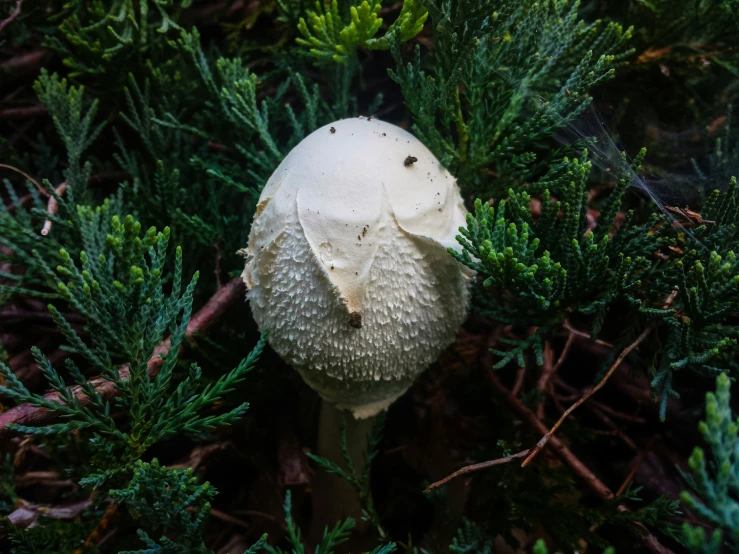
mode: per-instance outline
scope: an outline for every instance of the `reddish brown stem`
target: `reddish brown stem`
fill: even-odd
[[[191,319],[186,331],[186,337],[191,338],[195,335],[204,331],[214,324],[233,303],[244,296],[244,285],[241,279],[237,277],[231,280],[215,293],[210,299]],[[8,434],[7,424],[28,425],[39,425],[47,422],[55,418],[56,414],[48,412],[44,409],[27,404],[22,404],[0,414],[0,439]],[[147,367],[149,375],[153,377],[158,373],[164,363],[162,356],[166,354],[170,347],[170,339],[166,338],[156,347]],[[89,381],[106,401],[119,393],[113,382],[102,377],[97,377]],[[83,406],[87,404],[89,400],[82,392],[80,387],[70,387]],[[121,380],[127,380],[130,376],[128,364],[119,369],[118,375]],[[55,392],[45,395],[46,400],[59,401],[59,396]]]
[[[101,538],[103,532],[107,529],[111,522],[115,517],[118,511],[118,503],[112,502],[108,506],[101,519],[87,538],[82,546],[75,550],[75,554],[83,554],[89,550],[98,543]]]
[[[498,465],[505,464],[525,456],[529,453],[531,449],[526,449],[515,454],[497,459],[469,465],[462,468],[442,479],[433,483],[426,488],[424,492],[430,492],[436,489],[450,481],[460,476]]]
[[[545,433],[549,430],[537,417],[536,414],[531,411],[517,398],[513,396],[499,380],[492,367],[492,357],[490,353],[486,353],[482,358],[483,369],[492,387],[494,395],[505,404],[532,429]],[[562,441],[553,435],[548,442],[552,449],[565,465],[589,487],[592,491],[605,500],[613,498],[613,492],[581,461],[567,447]],[[670,549],[660,544],[656,537],[645,530],[645,534],[639,534],[640,541],[652,552],[662,554],[674,554]],[[619,509],[628,510],[622,505]]]
[[[50,216],[54,216],[58,211],[58,200],[52,195],[50,194],[47,205],[47,211]],[[47,236],[51,230],[52,224],[52,220],[48,217],[44,223],[41,233],[42,236]],[[65,181],[55,189],[57,194],[61,197],[67,189],[67,182]]]
[[[34,50],[14,57],[0,64],[0,72],[5,72],[12,73],[16,75],[27,72],[36,71],[38,66],[42,63],[43,59],[46,55],[46,50]]]
[[[32,106],[28,107],[8,108],[0,111],[0,120],[20,120],[29,119],[46,113],[46,109],[42,106]]]
[[[21,175],[29,181],[45,196],[50,196],[47,190],[42,187],[35,179],[25,172],[13,166],[5,164],[0,163],[0,168],[8,169],[17,173]]]
[[[646,419],[634,414],[628,414],[617,411],[609,406],[594,399],[590,399],[590,403],[599,410],[617,419],[631,423],[642,424],[646,424]],[[556,379],[555,382],[557,386],[570,393],[576,394],[582,394],[577,388],[571,386],[561,379]]]
[[[535,458],[538,453],[551,439],[556,431],[572,412],[585,402],[594,394],[603,387],[610,377],[628,355],[630,353],[643,342],[652,331],[653,327],[649,326],[641,333],[637,339],[624,349],[603,377],[593,388],[589,390],[569,408],[565,412],[550,430],[545,434],[522,464],[522,468],[526,466]]]
[[[8,17],[0,21],[0,32],[9,24],[14,20],[20,15],[22,6],[23,0],[17,0],[14,9],[10,13]]]
[[[216,241],[214,245],[215,249],[215,267],[214,272],[216,281],[216,285],[219,290],[222,286],[221,275],[221,253],[219,244],[220,240],[220,235]]]
[[[612,348],[612,344],[606,341],[599,339],[593,341],[589,334],[574,328],[568,323],[570,322],[564,321],[563,327],[572,334],[577,337],[585,339],[590,342],[594,343],[607,348]]]

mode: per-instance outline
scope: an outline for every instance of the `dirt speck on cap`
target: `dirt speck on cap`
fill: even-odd
[[[414,163],[418,161],[418,157],[410,156],[410,155],[405,158],[404,162],[404,166],[408,167],[413,165]]]
[[[350,326],[357,329],[362,328],[363,323],[362,322],[362,317],[360,313],[355,311],[350,314],[349,322]]]

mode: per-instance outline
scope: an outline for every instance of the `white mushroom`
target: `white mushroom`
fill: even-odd
[[[359,418],[372,416],[386,408],[409,387],[416,377],[451,343],[467,312],[469,275],[446,251],[460,246],[454,241],[459,227],[464,225],[466,212],[454,178],[419,140],[400,128],[373,118],[355,118],[337,121],[314,132],[293,149],[275,171],[261,194],[248,244],[247,264],[243,274],[253,314],[260,328],[269,327],[269,344],[326,400]]]

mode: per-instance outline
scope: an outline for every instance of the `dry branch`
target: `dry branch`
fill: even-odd
[[[507,406],[531,428],[543,433],[549,432],[547,427],[537,418],[536,414],[527,408],[518,398],[514,397],[500,381],[492,368],[492,355],[488,352],[482,358],[483,369],[492,387],[494,395]],[[613,492],[556,436],[552,436],[549,441],[550,446],[563,463],[593,491],[604,500],[608,500],[614,497]],[[644,533],[637,536],[651,552],[659,554],[675,554],[672,550],[660,544],[656,537],[650,533],[644,527]],[[629,510],[624,506],[619,506],[620,511]]]
[[[47,209],[49,216],[45,221],[41,233],[42,236],[47,236],[51,230],[52,224],[51,217],[55,216],[58,211],[58,202],[55,196],[50,195],[48,200]],[[65,181],[56,188],[56,194],[60,197],[63,195],[67,188],[67,182]]]
[[[43,187],[32,177],[27,173],[13,166],[5,164],[0,163],[0,168],[8,169],[17,173],[21,175],[34,185],[44,196],[50,196],[47,190]]]
[[[22,6],[23,0],[16,0],[15,8],[10,12],[9,16],[4,19],[0,21],[0,32],[9,24],[14,20],[20,15]]]
[[[15,76],[25,73],[35,73],[43,61],[47,54],[47,50],[33,50],[13,57],[4,62],[0,63],[0,73],[6,72],[11,73]]]
[[[498,465],[504,464],[520,458],[527,455],[532,449],[526,449],[515,454],[497,459],[469,465],[462,468],[442,479],[433,483],[426,488],[424,492],[430,492],[436,489],[450,481],[460,476]]]
[[[575,403],[571,405],[554,425],[540,440],[529,455],[522,464],[522,467],[527,466],[536,456],[541,449],[549,442],[556,431],[572,412],[585,402],[594,394],[601,389],[627,356],[640,344],[644,341],[651,332],[653,327],[649,326],[641,333],[637,339],[624,349],[600,381],[595,386],[580,397]]]
[[[5,120],[23,120],[32,118],[46,113],[46,109],[42,106],[32,106],[28,107],[8,108],[0,111],[0,121]]]

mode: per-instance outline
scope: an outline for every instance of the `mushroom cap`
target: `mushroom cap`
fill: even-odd
[[[466,212],[455,180],[426,147],[412,135],[398,127],[372,118],[343,119],[318,129],[296,146],[277,168],[261,193],[247,247],[247,264],[243,274],[255,320],[261,328],[269,327],[269,343],[323,398],[364,418],[387,408],[439,354],[453,340],[467,313],[469,273],[447,253],[447,248],[460,248],[455,239],[459,227],[464,225]]]

